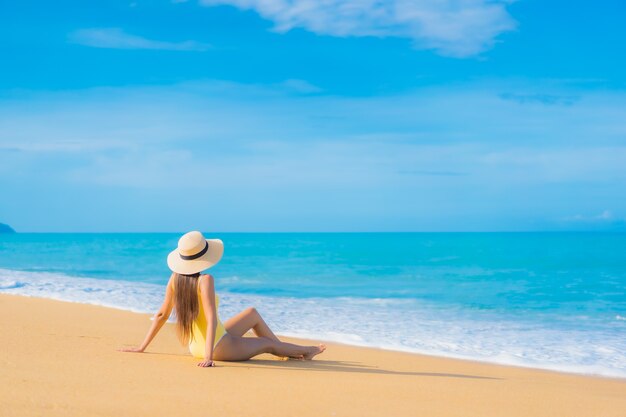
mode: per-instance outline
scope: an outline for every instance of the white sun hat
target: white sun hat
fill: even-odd
[[[173,251],[169,254],[167,259],[168,267],[174,272],[187,275],[198,273],[211,267],[218,263],[222,257],[224,248],[222,240],[218,239],[205,239],[201,232],[197,231],[193,231],[185,234],[179,239],[177,249]]]

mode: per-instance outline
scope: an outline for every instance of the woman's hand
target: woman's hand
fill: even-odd
[[[216,365],[214,361],[212,360],[208,360],[206,359],[196,365],[202,367],[215,367]]]
[[[123,352],[129,352],[140,353],[144,352],[144,349],[139,347],[123,347],[116,350]]]

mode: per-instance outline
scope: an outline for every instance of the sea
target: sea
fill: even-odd
[[[211,269],[221,301],[219,315],[223,321],[250,305],[256,307],[277,334],[353,345],[576,373],[626,378],[626,233],[208,233],[204,236],[222,239],[226,248],[221,262]],[[0,235],[0,292],[105,306],[142,313],[155,313],[161,305],[170,273],[165,256],[176,247],[180,234],[18,234]]]

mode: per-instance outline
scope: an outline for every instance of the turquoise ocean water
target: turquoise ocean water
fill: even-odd
[[[223,319],[252,304],[280,334],[407,351],[525,366],[626,378],[626,234],[622,233],[311,233],[257,234],[235,233],[205,234],[225,242],[224,260],[209,271],[216,277],[216,288],[221,297],[220,315]],[[140,312],[154,313],[161,303],[169,272],[165,261],[167,253],[175,248],[179,234],[0,234],[0,292],[103,305]]]

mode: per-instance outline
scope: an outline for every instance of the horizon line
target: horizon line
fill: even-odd
[[[502,234],[507,233],[607,233],[626,233],[625,229],[605,230],[575,230],[501,230],[497,231],[491,230],[453,231],[227,231],[211,232],[211,234],[459,234],[482,233]],[[20,232],[16,231],[12,233],[0,233],[0,235],[35,234],[183,234],[188,232],[172,231],[109,231],[105,232],[101,231],[56,231],[48,232],[34,231]]]

